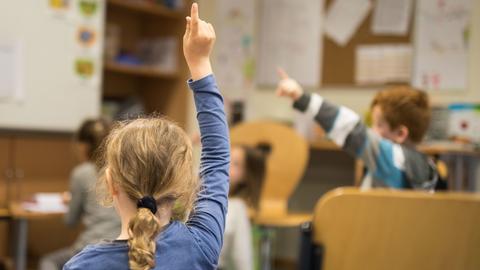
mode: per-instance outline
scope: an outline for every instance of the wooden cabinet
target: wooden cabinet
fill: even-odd
[[[72,150],[72,134],[30,134],[18,133],[16,134],[0,135],[0,171],[1,175],[0,188],[2,194],[0,198],[1,208],[7,208],[9,201],[28,200],[37,192],[62,192],[69,189],[69,176],[75,164],[74,156]],[[29,231],[28,250],[30,258],[37,258],[50,251],[70,245],[76,237],[78,230],[71,230],[64,225],[61,217],[30,221]],[[11,244],[12,228],[8,226],[8,222],[2,221],[0,225],[0,257],[5,257]],[[53,231],[59,237],[51,237]]]
[[[15,176],[14,194],[11,196],[17,200],[24,200],[30,198],[35,192],[60,192],[68,189],[68,181],[71,171],[75,164],[71,136],[53,136],[35,136],[18,137],[14,139],[14,155],[13,159]]]
[[[12,172],[8,169],[11,168],[11,162],[9,158],[10,153],[11,149],[11,145],[10,143],[11,139],[8,137],[0,137],[0,209],[3,209],[7,208],[8,200],[8,181],[11,177]]]

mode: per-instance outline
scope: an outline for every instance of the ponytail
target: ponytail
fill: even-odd
[[[142,207],[137,210],[136,215],[129,221],[129,241],[128,239],[129,250],[128,254],[129,258],[129,268],[132,270],[148,270],[155,267],[155,260],[156,244],[155,239],[161,229],[160,225],[152,210]]]

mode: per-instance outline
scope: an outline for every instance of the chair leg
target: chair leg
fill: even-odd
[[[271,252],[272,246],[272,229],[267,227],[260,227],[261,231],[260,255],[261,261],[261,269],[264,270],[271,270],[272,268],[271,262],[272,260],[272,256]]]

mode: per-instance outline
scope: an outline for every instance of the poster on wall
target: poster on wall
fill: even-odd
[[[50,14],[52,18],[57,18],[55,19],[63,20],[66,22],[72,22],[74,19],[74,9],[75,1],[73,0],[44,0],[45,2],[46,11]]]
[[[259,85],[268,86],[275,86],[279,79],[276,71],[278,67],[282,67],[290,76],[300,82],[304,87],[318,87],[320,80],[323,45],[321,35],[323,28],[323,0],[298,0],[294,1],[286,0],[263,0],[261,2],[260,17],[260,24],[257,79]]]
[[[98,59],[100,59],[102,54],[102,35],[100,32],[102,22],[101,18],[103,6],[102,1],[94,0],[75,0],[74,2],[75,26],[74,37],[72,37],[75,41],[75,56],[73,60],[73,71],[76,78],[79,79],[82,84],[86,83],[95,86],[99,86],[101,82],[101,71]]]
[[[414,57],[413,78],[412,84],[417,87],[427,90],[463,90],[467,87],[468,65],[468,47],[469,27],[471,4],[470,0],[423,0],[417,2],[415,25]]]
[[[216,25],[217,37],[215,53],[215,65],[222,68],[216,68],[216,77],[224,92],[225,97],[230,101],[240,100],[244,100],[248,91],[253,89],[255,68],[254,54],[255,50],[254,46],[255,10],[255,0],[243,0],[241,1],[218,1],[217,8],[218,14],[218,22]]]

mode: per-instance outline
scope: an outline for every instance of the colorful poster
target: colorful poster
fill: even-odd
[[[412,84],[417,87],[429,90],[465,90],[467,86],[468,44],[468,36],[471,5],[471,0],[423,0],[417,2],[415,23],[414,72]]]
[[[47,12],[51,14],[51,16],[58,19],[65,20],[68,22],[73,20],[74,18],[74,0],[46,0],[46,8]]]
[[[215,53],[215,65],[222,68],[216,68],[216,76],[219,84],[223,86],[225,96],[230,100],[241,100],[245,99],[247,91],[253,88],[255,63],[254,59],[255,55],[254,43],[255,13],[255,0],[244,0],[242,1],[219,1],[217,6],[219,16],[217,26],[217,39]]]

